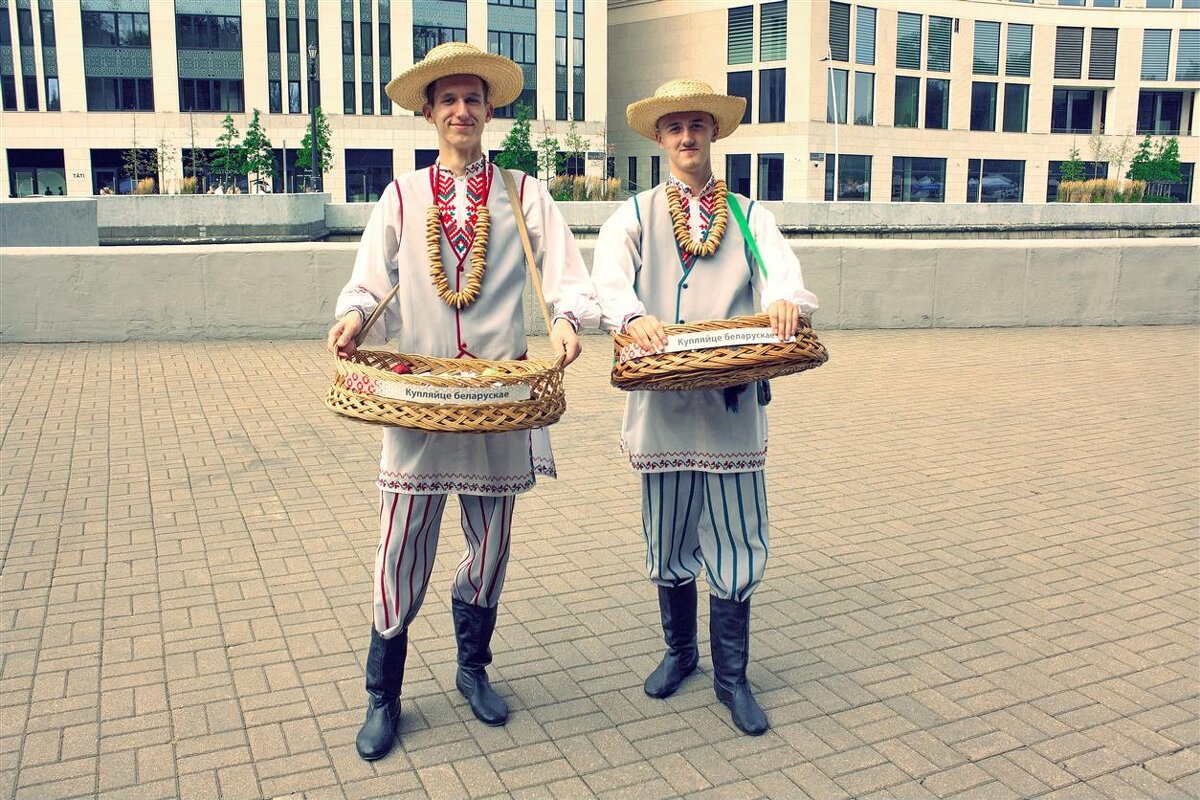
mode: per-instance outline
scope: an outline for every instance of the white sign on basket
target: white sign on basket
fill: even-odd
[[[380,396],[411,403],[446,405],[474,405],[496,403],[506,403],[526,401],[531,398],[531,386],[521,383],[482,387],[450,387],[401,383],[390,381],[377,381],[374,393]]]
[[[779,339],[768,326],[757,328],[741,328],[723,329],[668,335],[665,352],[678,352],[690,350],[745,345],[779,343]],[[786,341],[794,342],[796,337],[791,337]]]

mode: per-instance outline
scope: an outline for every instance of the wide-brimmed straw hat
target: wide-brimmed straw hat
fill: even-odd
[[[717,139],[728,137],[739,125],[745,110],[746,99],[742,97],[717,94],[709,84],[693,79],[675,79],[659,86],[652,97],[637,101],[627,106],[627,120],[630,127],[637,133],[651,140],[655,139],[657,121],[665,115],[678,112],[701,111],[713,116],[718,126]]]
[[[446,42],[428,51],[424,58],[390,81],[384,91],[398,105],[411,111],[421,111],[427,101],[426,90],[429,85],[441,78],[461,74],[479,76],[488,86],[488,103],[498,108],[509,104],[520,96],[523,86],[523,73],[521,67],[504,56],[482,52],[475,46],[461,42]]]

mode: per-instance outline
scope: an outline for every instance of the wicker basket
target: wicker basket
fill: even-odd
[[[360,350],[348,359],[337,358],[334,378],[324,403],[337,414],[374,424],[440,432],[467,433],[493,433],[543,427],[558,421],[565,409],[562,356],[552,361],[516,360],[449,359],[379,350]],[[522,214],[515,215],[533,285],[548,332],[551,324]],[[396,294],[396,285],[364,324],[356,340],[360,343]],[[521,208],[511,176],[504,169],[500,171],[514,209]],[[412,371],[408,374],[398,374],[392,370],[403,363]],[[515,394],[518,398],[496,399],[507,394]],[[473,377],[462,376],[462,372],[475,372]]]
[[[773,339],[757,343],[725,345],[701,341],[696,349],[684,349],[677,352],[647,353],[635,344],[629,335],[613,333],[615,353],[611,382],[617,388],[628,391],[659,390],[677,391],[724,388],[795,373],[814,368],[826,362],[828,354],[813,332],[808,318],[802,315],[795,341],[783,343]],[[668,336],[713,333],[712,340],[720,340],[719,333],[741,328],[770,328],[769,317],[765,314],[687,324],[664,326]],[[702,335],[691,338],[695,341],[707,338]]]

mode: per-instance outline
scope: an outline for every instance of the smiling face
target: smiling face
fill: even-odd
[[[718,127],[713,117],[708,113],[696,111],[667,114],[658,120],[655,139],[661,149],[665,151],[674,172],[693,174],[711,172],[710,157],[712,143],[718,134]]]
[[[482,79],[473,75],[455,75],[436,80],[427,90],[429,101],[423,106],[423,113],[426,120],[434,125],[437,131],[440,145],[466,152],[481,151],[481,140],[485,124],[492,119],[493,108],[487,101],[486,87]]]

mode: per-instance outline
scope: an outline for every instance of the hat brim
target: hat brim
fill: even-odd
[[[386,85],[385,92],[392,101],[403,108],[413,111],[421,111],[426,103],[426,88],[439,79],[460,74],[479,76],[488,86],[488,102],[496,108],[508,105],[519,97],[523,88],[523,73],[521,67],[509,59],[499,55],[487,53],[473,54],[458,54],[443,58],[418,62]]]
[[[739,126],[745,110],[747,100],[742,97],[704,93],[700,94],[647,98],[630,104],[627,108],[627,120],[631,130],[648,139],[655,140],[657,121],[667,114],[694,111],[705,112],[714,117],[718,127],[717,139],[726,138]]]

